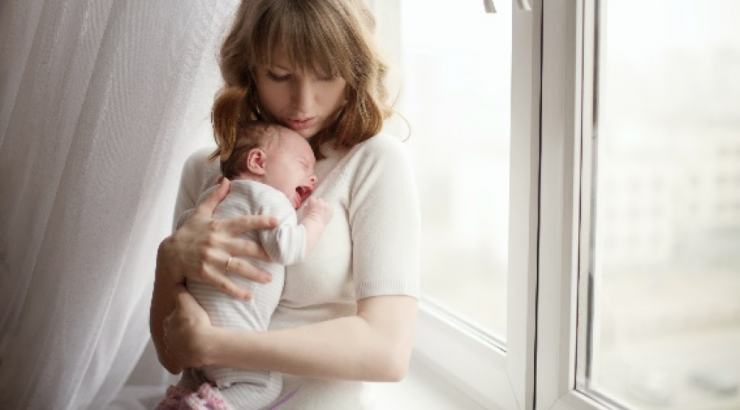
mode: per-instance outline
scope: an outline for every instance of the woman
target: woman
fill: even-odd
[[[213,105],[214,132],[229,136],[240,119],[257,119],[281,123],[308,139],[319,161],[315,166],[319,182],[313,194],[332,205],[334,216],[307,262],[288,267],[283,295],[267,332],[248,332],[211,326],[208,317],[182,286],[185,279],[210,283],[237,297],[250,297],[224,276],[227,265],[231,271],[263,283],[270,278],[237,256],[265,257],[262,250],[236,236],[245,230],[270,227],[275,221],[252,216],[220,221],[210,219],[215,207],[228,191],[229,183],[225,179],[211,197],[195,210],[184,226],[160,244],[151,314],[151,332],[161,363],[171,372],[213,364],[285,373],[282,409],[361,409],[369,406],[361,381],[398,381],[404,377],[409,361],[417,312],[419,256],[419,210],[412,170],[401,141],[378,132],[390,113],[383,81],[386,69],[374,46],[374,19],[362,0],[243,0],[233,25],[221,49],[220,64],[225,84]],[[194,154],[184,168],[176,214],[191,208],[203,187],[213,184],[218,173],[214,164],[205,165],[206,152]]]

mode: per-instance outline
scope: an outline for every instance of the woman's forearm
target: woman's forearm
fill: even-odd
[[[164,330],[163,323],[164,319],[172,313],[175,308],[175,302],[172,293],[176,283],[164,272],[162,267],[158,265],[155,275],[155,280],[150,309],[150,331],[153,343],[155,347],[159,361],[170,373],[177,374],[182,370],[175,360],[167,355],[164,340]]]
[[[219,364],[258,370],[267,370],[303,376],[349,380],[380,381],[400,381],[406,374],[412,348],[417,309],[417,299],[405,296],[382,296],[360,300],[356,316],[346,317],[290,329],[266,332],[249,332],[236,329],[218,328],[214,333],[214,342],[211,346],[212,353],[206,353],[206,360],[210,364]]]

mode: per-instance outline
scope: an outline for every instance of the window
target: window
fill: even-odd
[[[740,89],[733,75],[740,67],[740,32],[728,20],[740,10],[732,1],[707,4],[697,1],[674,3],[624,1],[580,1],[564,7],[550,4],[544,5],[541,226],[538,314],[536,408],[575,409],[661,409],[740,408],[739,382],[740,308],[740,260],[737,255],[740,226],[732,214],[732,199],[737,191],[729,187],[736,163],[728,158],[740,143],[740,105],[736,104]]]
[[[402,98],[396,107],[412,128],[408,144],[416,165],[422,209],[422,302],[414,355],[445,375],[446,379],[486,408],[517,408],[531,392],[532,362],[527,360],[527,351],[532,351],[533,319],[533,307],[536,237],[536,193],[538,128],[530,122],[535,116],[532,90],[539,86],[539,70],[532,71],[533,46],[539,38],[536,14],[503,2],[496,4],[497,14],[487,14],[482,2],[403,0],[373,2],[379,26],[378,33],[382,48],[391,55],[402,83]],[[390,123],[390,131],[401,138],[409,133],[404,121],[397,118]],[[518,88],[523,98],[512,98]],[[512,71],[518,64],[526,69]],[[513,141],[517,132],[524,137]]]
[[[492,298],[505,289],[504,331],[482,319],[492,307],[480,304],[481,313],[470,313],[448,295],[451,289],[422,288],[439,303],[422,306],[415,353],[485,408],[498,409],[740,409],[740,234],[740,71],[740,31],[735,23],[740,7],[730,0],[708,3],[692,0],[669,4],[634,0],[551,2],[516,0],[512,7],[497,1],[497,10],[511,20],[511,45],[508,230],[505,288],[480,281],[478,293]],[[424,2],[424,10],[410,12],[413,1],[395,2],[397,18],[406,10],[445,34],[444,41],[475,26],[475,17],[466,17],[464,30],[452,25],[467,6],[457,2]],[[419,120],[412,111],[431,106],[441,94],[427,94],[421,102],[401,101],[413,126]],[[432,77],[448,84],[442,73],[446,64],[432,59],[445,45],[436,43],[424,57],[435,65]],[[403,50],[417,43],[397,41],[397,53],[403,66],[415,51]],[[418,148],[417,161],[432,161],[434,147]],[[479,106],[497,103],[498,94],[484,91]],[[480,61],[492,49],[501,58],[503,48],[477,46]],[[426,11],[445,6],[445,18],[430,18]],[[432,133],[413,130],[411,145]],[[483,165],[491,168],[496,156],[484,153]],[[396,19],[396,39],[402,38],[403,20]],[[418,66],[410,70],[425,85]],[[475,79],[486,74],[464,69]],[[444,232],[461,225],[453,224],[439,228]],[[458,147],[447,138],[444,148]],[[433,39],[418,29],[425,42]]]
[[[596,143],[591,153],[593,165],[589,265],[590,292],[587,303],[592,308],[584,349],[589,349],[581,382],[584,391],[626,408],[740,408],[740,208],[740,187],[731,182],[740,172],[740,158],[734,155],[740,147],[740,28],[734,20],[740,15],[740,3],[684,1],[665,9],[663,1],[630,1],[599,3],[598,62]]]
[[[506,334],[506,294],[507,282],[510,131],[511,45],[511,10],[507,9],[488,15],[478,2],[431,2],[424,0],[406,0],[401,3],[398,22],[398,52],[394,63],[401,77],[402,93],[396,107],[411,128],[397,118],[394,133],[409,137],[407,143],[413,155],[418,180],[422,215],[422,289],[425,299],[454,312],[484,332],[495,336],[503,345]]]

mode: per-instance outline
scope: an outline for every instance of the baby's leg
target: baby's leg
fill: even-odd
[[[154,410],[178,410],[180,409],[184,399],[187,395],[192,393],[192,390],[178,384],[179,385],[173,385],[168,387],[165,398],[156,406]]]
[[[179,384],[168,388],[166,397],[157,406],[154,410],[233,410],[225,401],[216,387],[208,383],[204,383],[195,391]]]
[[[227,404],[216,387],[208,383],[204,383],[200,387],[197,392],[194,392],[184,397],[182,404],[179,410],[232,410],[233,408]]]

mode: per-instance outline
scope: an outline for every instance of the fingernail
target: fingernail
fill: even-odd
[[[263,283],[267,283],[271,282],[272,277],[271,276],[271,275],[265,273],[265,274],[262,275],[262,279]]]

